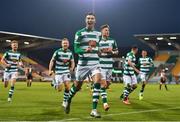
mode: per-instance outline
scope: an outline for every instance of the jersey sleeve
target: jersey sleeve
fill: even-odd
[[[22,60],[22,55],[20,54],[19,58],[19,62],[23,61]]]
[[[8,55],[8,52],[5,52],[2,58],[7,59]]]
[[[149,58],[149,60],[152,66],[154,67],[154,64],[152,58]]]
[[[52,57],[53,60],[56,60],[57,55],[57,51],[55,51]]]
[[[80,54],[85,52],[81,47],[80,49],[81,39],[82,41],[81,33],[80,32],[76,32],[75,36],[74,45],[74,49],[75,53]]]
[[[113,47],[113,49],[118,49],[117,45],[116,40],[114,40]]]
[[[140,68],[140,64],[141,66],[140,62],[140,58],[139,58],[137,63],[136,66],[136,67]]]
[[[71,54],[70,60],[74,60],[74,57],[72,53]]]

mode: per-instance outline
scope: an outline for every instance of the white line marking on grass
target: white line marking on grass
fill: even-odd
[[[131,114],[136,114],[143,113],[154,112],[167,110],[180,109],[180,107],[175,107],[171,108],[163,109],[158,109],[144,110],[140,111],[126,112],[122,113],[112,114],[102,115],[102,119],[103,117],[112,116],[122,115]],[[88,119],[93,118],[89,116],[88,117],[78,118],[73,118],[65,119],[65,121],[71,121],[75,120]]]

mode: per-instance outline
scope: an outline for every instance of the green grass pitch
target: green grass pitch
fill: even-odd
[[[105,112],[102,107],[101,98],[99,104],[98,109],[102,116],[101,118],[93,118],[89,116],[91,109],[91,93],[89,89],[87,89],[85,84],[80,92],[76,94],[72,102],[70,114],[66,115],[63,110],[61,106],[62,98],[62,92],[58,92],[53,89],[50,85],[50,83],[33,83],[32,87],[26,87],[26,82],[17,82],[15,88],[15,92],[13,97],[13,101],[10,103],[7,102],[8,89],[4,89],[2,82],[0,84],[0,121],[8,120],[9,121],[13,120],[36,121],[34,120],[43,121],[57,121],[55,120],[62,121],[122,121],[171,121],[180,120],[180,85],[168,85],[169,91],[165,91],[164,86],[161,92],[158,88],[159,86],[155,84],[152,85],[148,84],[145,90],[144,97],[142,101],[138,100],[138,94],[140,87],[140,85],[130,96],[131,105],[125,105],[119,100],[119,96],[123,89],[123,84],[111,84],[111,90],[108,90],[108,100],[111,107],[108,112]]]

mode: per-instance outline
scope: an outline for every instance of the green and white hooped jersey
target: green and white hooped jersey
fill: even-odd
[[[75,37],[75,39],[74,44],[79,46],[77,47],[79,48],[75,48],[75,52],[79,49],[83,50],[83,52],[82,53],[78,53],[79,58],[78,61],[78,65],[83,66],[85,66],[99,64],[99,58],[98,54],[99,48],[99,44],[98,44],[99,42],[101,33],[95,30],[89,30],[86,28],[84,28],[76,32]],[[96,41],[96,47],[92,49],[94,50],[91,52],[85,52],[85,51],[89,46],[89,41]]]
[[[126,59],[124,65],[124,74],[127,75],[131,75],[129,76],[135,75],[135,72],[133,68],[128,64],[128,60],[130,60],[135,66],[136,58],[133,52],[132,51],[128,53],[127,52]]]
[[[99,50],[103,49],[104,48],[108,48],[117,49],[117,44],[115,40],[111,38],[107,37],[109,38],[105,39],[101,38],[100,42],[99,43]],[[112,69],[113,67],[113,62],[114,62],[113,58],[108,55],[109,56],[100,56],[100,65],[102,69]]]
[[[64,52],[63,48],[59,48],[61,49],[56,50],[53,55],[52,59],[55,60],[55,74],[59,74],[70,73],[69,66],[71,60],[74,60],[73,54],[72,53],[69,49],[65,51]],[[65,61],[67,62],[64,62]]]
[[[21,60],[21,54],[18,52],[14,52],[11,50],[7,51],[6,51],[3,56],[7,64],[11,64],[11,66],[7,68],[5,68],[5,72],[18,72],[18,64]]]
[[[139,57],[138,64],[140,67],[140,71],[147,75],[149,73],[150,69],[151,68],[153,64],[153,60],[149,57],[144,57],[146,58],[141,57],[140,59]]]

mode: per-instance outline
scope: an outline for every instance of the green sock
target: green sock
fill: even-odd
[[[93,101],[92,106],[93,104],[92,109],[96,109],[97,107],[98,102],[99,98],[100,88],[100,83],[96,83],[94,84],[93,93]]]
[[[69,90],[64,90],[64,94],[63,101],[67,101],[69,94]]]
[[[12,98],[12,96],[14,92],[14,86],[11,86],[11,87],[9,91],[9,98]]]
[[[107,97],[106,88],[101,88],[100,93],[101,93],[102,101],[103,103],[107,103]]]
[[[73,84],[69,92],[69,96],[67,100],[70,101],[71,101],[71,100],[76,93],[77,91],[77,87]]]

